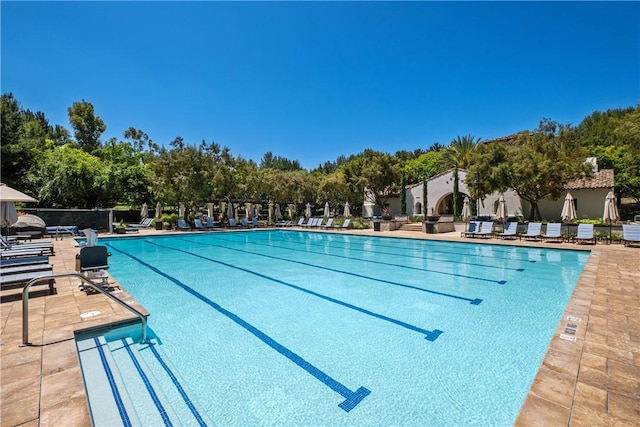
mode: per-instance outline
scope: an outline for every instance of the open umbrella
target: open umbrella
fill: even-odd
[[[503,193],[499,198],[496,213],[496,219],[500,222],[504,223],[508,217],[508,214],[506,204]]]
[[[610,190],[605,199],[603,218],[603,222],[604,221],[609,223],[609,243],[611,243],[611,225],[613,221],[619,220],[619,216],[616,204],[616,199],[613,190]]]
[[[156,205],[155,212],[155,216],[156,218],[160,218],[162,214],[162,206],[160,202],[159,201]]]
[[[344,206],[343,216],[346,218],[350,217],[351,215],[349,202],[347,201]]]
[[[311,204],[309,203],[307,203],[305,211],[305,217],[307,218],[311,217]]]
[[[37,200],[29,196],[2,183],[0,183],[0,225],[3,227],[8,227],[18,220],[17,214],[14,202],[36,202]]]
[[[465,222],[469,221],[471,217],[471,213],[469,203],[469,198],[465,197],[463,202],[463,206],[461,214],[463,222],[464,221]]]
[[[330,208],[328,200],[325,204],[323,216],[326,218],[329,217],[330,213]]]
[[[279,204],[277,203],[275,206],[275,210],[274,217],[275,215],[275,219],[277,222],[279,218],[282,217],[281,213],[281,209]]]
[[[149,214],[148,211],[148,207],[147,203],[143,203],[142,205],[140,214],[141,218],[147,218]]]

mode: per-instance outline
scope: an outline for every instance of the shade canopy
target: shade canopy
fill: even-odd
[[[577,213],[575,207],[574,199],[570,193],[567,193],[564,201],[563,208],[561,214],[561,220],[565,223],[569,223],[577,219]]]
[[[13,223],[13,227],[17,227],[19,228],[24,227],[28,227],[45,228],[46,226],[44,220],[39,217],[35,215],[29,214],[25,214],[18,217],[16,221]]]
[[[10,187],[3,183],[0,183],[0,202],[37,202],[37,200],[21,192]]]

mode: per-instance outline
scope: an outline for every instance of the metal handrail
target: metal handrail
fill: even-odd
[[[98,285],[91,281],[85,276],[78,273],[65,273],[53,275],[37,277],[29,281],[23,288],[22,297],[23,322],[22,327],[22,342],[21,346],[33,345],[29,342],[28,333],[28,292],[30,287],[34,284],[40,281],[49,280],[56,278],[69,277],[77,277],[87,284],[93,289],[105,295],[110,298],[118,304],[130,311],[140,318],[142,326],[142,342],[146,343],[146,330],[147,320],[146,316],[136,309],[130,306],[123,301],[109,293]]]

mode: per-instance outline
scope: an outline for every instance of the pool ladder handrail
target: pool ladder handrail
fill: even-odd
[[[30,287],[34,284],[40,281],[48,280],[65,277],[75,277],[80,279],[96,291],[105,295],[140,318],[142,329],[142,342],[146,344],[146,334],[147,316],[136,309],[130,306],[125,302],[111,294],[100,286],[89,279],[85,276],[78,273],[64,273],[54,275],[42,276],[31,279],[24,287],[22,293],[22,308],[23,312],[22,333],[22,342],[19,346],[28,346],[33,345],[29,342],[28,319],[28,292]]]

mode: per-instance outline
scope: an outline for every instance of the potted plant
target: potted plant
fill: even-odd
[[[161,218],[159,217],[155,217],[152,222],[154,225],[156,230],[162,230],[163,226],[163,222]]]

